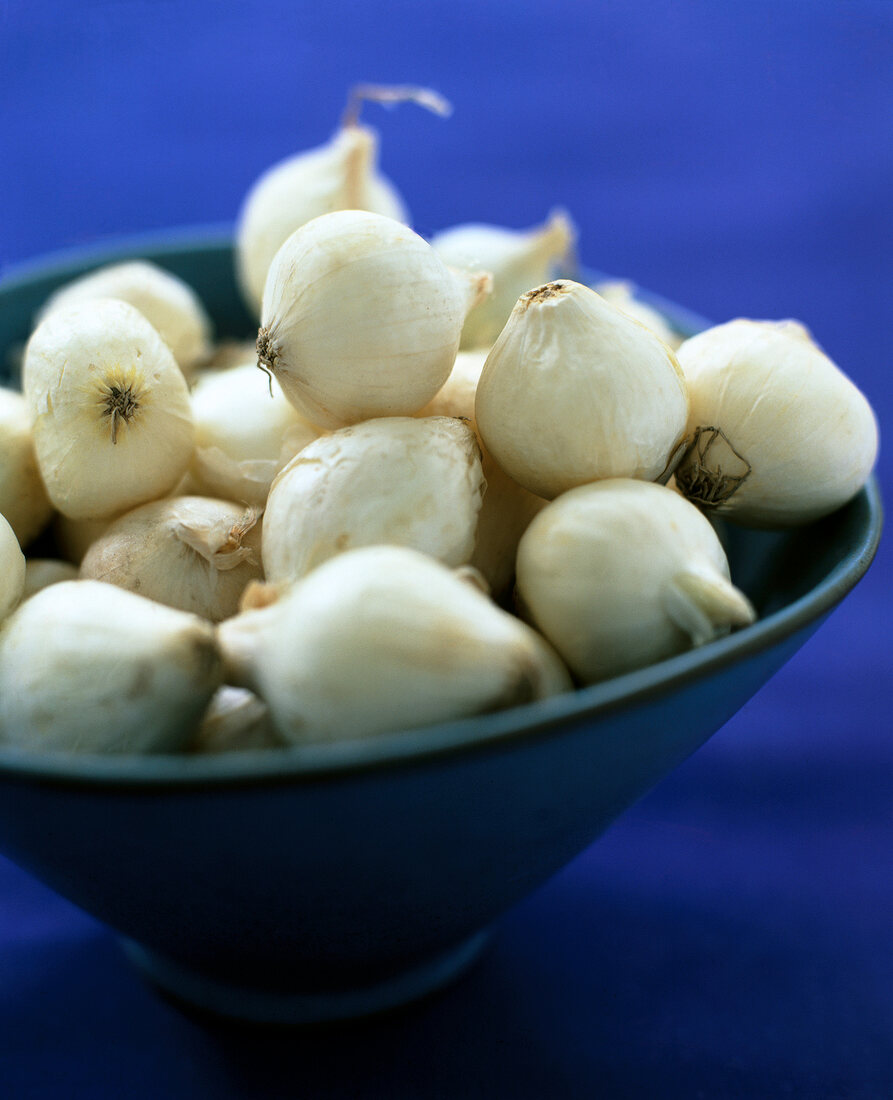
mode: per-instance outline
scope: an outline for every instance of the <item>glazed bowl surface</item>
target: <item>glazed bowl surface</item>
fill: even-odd
[[[849,505],[813,525],[782,532],[723,529],[733,578],[758,608],[758,622],[723,639],[616,679],[524,707],[433,727],[338,743],[212,756],[96,756],[0,749],[0,851],[74,903],[117,930],[132,961],[167,991],[214,1012],[255,1021],[303,1022],[359,1015],[402,1003],[441,985],[476,957],[495,919],[587,847],[614,819],[712,735],[785,663],[861,578],[875,553],[882,522],[878,489],[873,479]],[[127,258],[148,258],[187,280],[201,296],[221,337],[250,338],[255,328],[235,288],[230,234],[212,229],[132,240],[31,265],[0,282],[0,363],[6,364],[6,384],[15,384],[15,355],[27,339],[35,313],[52,290],[95,266]],[[708,322],[655,296],[646,296],[685,335]]]

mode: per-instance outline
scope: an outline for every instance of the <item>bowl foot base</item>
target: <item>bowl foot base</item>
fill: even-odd
[[[268,992],[214,980],[187,967],[132,940],[122,937],[121,944],[126,955],[145,978],[179,1000],[216,1015],[256,1023],[283,1024],[306,1024],[351,1019],[385,1011],[413,1001],[439,989],[460,976],[478,957],[489,939],[489,932],[483,930],[447,951],[370,986],[337,992],[289,993]]]

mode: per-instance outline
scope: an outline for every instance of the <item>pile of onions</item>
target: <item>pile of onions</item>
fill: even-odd
[[[426,240],[411,229],[404,199],[377,167],[378,138],[357,119],[361,100],[412,101],[446,114],[449,105],[428,89],[361,88],[331,141],[275,164],[249,191],[237,223],[236,260],[239,283],[260,327],[217,346],[201,298],[175,275],[143,260],[108,266],[57,290],[38,316],[22,362],[23,392],[0,391],[0,742],[35,750],[120,753],[264,751],[309,741],[371,736],[529,703],[658,661],[753,623],[756,611],[736,585],[711,517],[771,528],[809,522],[840,508],[860,490],[876,461],[878,427],[867,400],[797,322],[736,319],[685,340],[624,281],[593,289],[574,278],[575,227],[560,210],[531,230],[466,223]]]

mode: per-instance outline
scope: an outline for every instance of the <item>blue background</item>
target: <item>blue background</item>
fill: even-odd
[[[580,228],[580,252],[589,265],[629,278],[719,321],[738,315],[799,318],[868,395],[888,432],[893,401],[893,3],[881,2],[569,2],[209,3],[187,2],[53,3],[0,0],[0,265],[5,269],[44,252],[153,228],[232,220],[247,186],[274,159],[325,140],[336,126],[348,85],[358,80],[427,83],[450,97],[456,113],[446,122],[408,105],[391,113],[372,105],[363,116],[382,133],[382,166],[402,191],[423,235],[468,219],[525,227],[564,204]],[[307,1034],[248,1032],[191,1019],[151,994],[128,968],[110,933],[0,858],[0,1093],[12,1097],[755,1097],[887,1097],[893,1094],[893,786],[890,555],[887,539],[869,576],[798,656],[714,738],[562,873],[505,918],[494,947],[475,970],[442,996],[381,1020]],[[890,454],[878,466],[882,487],[893,484]]]

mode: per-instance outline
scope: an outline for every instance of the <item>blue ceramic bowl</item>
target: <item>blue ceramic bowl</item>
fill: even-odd
[[[880,497],[873,482],[846,507],[814,525],[782,533],[727,529],[732,575],[761,613],[758,623],[709,645],[600,685],[511,711],[372,739],[216,757],[103,757],[0,750],[0,850],[48,885],[119,932],[131,957],[153,981],[184,999],[222,1014],[259,1021],[311,1021],[357,1015],[398,1004],[439,986],[474,958],[494,920],[590,844],[612,820],[708,738],[783,665],[863,575],[873,557],[881,529]],[[231,245],[227,234],[206,232],[176,239],[149,238],[36,266],[0,284],[0,362],[27,339],[35,310],[56,286],[101,263],[136,256],[148,257],[186,279],[202,296],[222,336],[248,337],[254,329],[234,285]],[[683,332],[691,333],[707,323],[659,299],[652,299]]]

